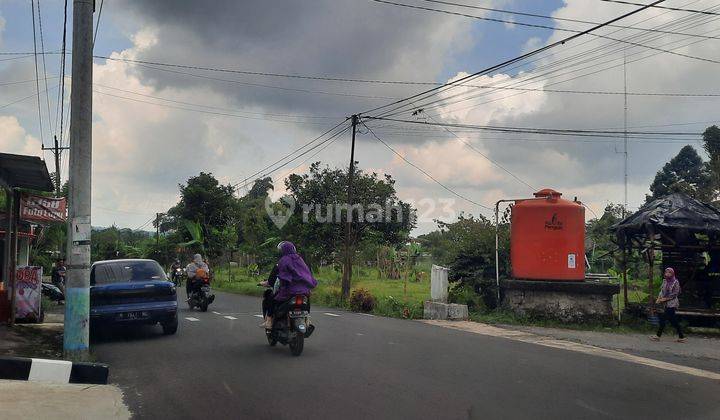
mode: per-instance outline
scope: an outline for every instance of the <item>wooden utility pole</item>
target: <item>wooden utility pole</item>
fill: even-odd
[[[71,360],[87,360],[89,355],[89,316],[90,298],[89,293],[90,277],[91,192],[92,136],[92,110],[93,22],[94,0],[73,0],[72,75],[73,86],[71,97],[69,181],[68,250],[68,260],[65,296],[66,300],[64,324],[64,349],[65,357]]]
[[[351,284],[353,259],[352,228],[352,214],[353,192],[354,170],[355,165],[354,156],[355,146],[356,128],[359,120],[358,115],[351,116],[352,130],[352,135],[351,146],[350,163],[348,175],[348,188],[347,211],[347,215],[345,233],[345,251],[344,266],[342,282],[342,299],[346,300],[349,296]]]
[[[159,235],[160,231],[160,217],[163,213],[156,213],[156,248],[159,256],[160,251],[159,249],[160,243],[160,239]]]
[[[53,152],[55,165],[55,179],[56,197],[60,197],[62,188],[61,185],[60,160],[62,150],[68,150],[70,147],[60,147],[58,141],[57,136],[54,136],[54,147],[42,147],[42,150],[50,150]]]

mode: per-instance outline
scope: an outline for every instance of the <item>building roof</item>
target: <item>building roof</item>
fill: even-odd
[[[612,227],[618,234],[627,236],[641,234],[650,231],[667,233],[680,230],[708,234],[720,234],[720,211],[711,205],[700,201],[681,193],[676,193],[657,199],[643,206],[635,213],[630,215]]]
[[[50,192],[55,189],[47,169],[45,162],[38,157],[32,156],[0,153],[0,184],[4,184],[11,188],[22,188]]]

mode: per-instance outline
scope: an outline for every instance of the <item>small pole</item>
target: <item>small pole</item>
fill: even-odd
[[[348,177],[348,199],[347,205],[348,209],[345,232],[345,255],[344,268],[342,282],[342,299],[346,300],[349,296],[352,274],[352,263],[353,259],[352,250],[352,242],[351,238],[352,232],[352,213],[353,191],[354,169],[354,157],[355,145],[356,129],[358,122],[358,115],[351,116],[352,128],[352,134],[350,162]]]
[[[61,193],[61,187],[60,164],[60,150],[58,141],[57,136],[54,136],[54,150],[55,166],[56,170],[55,172],[56,192],[56,196],[59,197]]]
[[[12,210],[10,218],[12,219],[12,229],[7,232],[5,237],[9,239],[10,251],[9,272],[10,274],[10,310],[9,325],[14,325],[16,317],[16,304],[17,268],[18,242],[20,203],[20,193],[16,190],[12,190]]]
[[[159,250],[160,242],[159,236],[160,230],[160,217],[163,213],[156,213],[156,247],[158,255],[160,254],[160,248]]]
[[[499,206],[502,201],[497,201],[495,207],[495,262],[496,276],[497,298],[497,305],[499,308],[500,302],[500,297],[499,274]]]

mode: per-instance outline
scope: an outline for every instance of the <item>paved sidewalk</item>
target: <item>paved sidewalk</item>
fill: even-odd
[[[123,402],[123,393],[118,387],[110,385],[96,385],[66,384],[62,385],[24,381],[0,380],[0,404],[3,418],[14,419],[27,419],[31,418],[46,419],[130,419],[130,412]]]
[[[523,331],[539,335],[615,350],[672,363],[713,371],[720,372],[720,338],[693,335],[689,336],[686,343],[677,343],[674,331],[670,328],[658,343],[649,339],[650,334],[601,332],[595,331],[584,331],[554,328],[508,325],[497,325],[501,328],[518,331]]]

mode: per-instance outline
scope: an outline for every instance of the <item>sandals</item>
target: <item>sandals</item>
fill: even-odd
[[[687,341],[686,338],[679,338],[675,341],[678,343],[685,343]]]
[[[655,335],[648,337],[651,339],[649,340],[656,341],[660,341],[660,337],[659,337]]]

